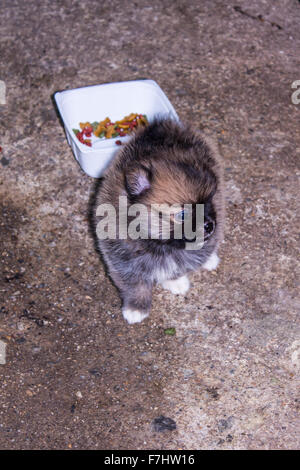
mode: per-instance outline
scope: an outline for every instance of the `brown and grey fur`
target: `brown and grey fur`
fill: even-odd
[[[155,203],[162,204],[190,204],[203,203],[209,210],[207,217],[214,219],[215,225],[214,232],[205,242],[201,250],[185,250],[185,240],[120,239],[112,240],[99,240],[99,247],[107,265],[110,276],[118,288],[123,302],[123,314],[129,323],[135,323],[148,316],[151,307],[152,287],[156,282],[175,293],[185,293],[189,286],[186,274],[201,267],[215,269],[218,259],[216,253],[223,236],[224,213],[223,192],[223,177],[222,162],[214,145],[201,135],[183,124],[168,120],[157,120],[136,134],[129,143],[122,148],[106,172],[103,184],[96,199],[97,204],[109,203],[113,205],[118,215],[119,196],[127,196],[130,203],[140,202],[148,206]]]

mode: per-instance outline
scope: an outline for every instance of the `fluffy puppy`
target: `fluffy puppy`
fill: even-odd
[[[99,237],[99,248],[107,265],[110,276],[119,290],[123,302],[122,311],[124,317],[130,324],[140,322],[150,314],[153,283],[158,283],[175,294],[185,294],[189,288],[187,273],[202,268],[211,270],[216,268],[219,261],[217,250],[223,235],[224,216],[222,163],[215,147],[202,136],[183,124],[167,119],[155,121],[132,137],[131,141],[122,148],[106,172],[103,183],[96,197],[96,207],[106,204],[113,206],[116,214],[117,233],[105,239]],[[128,236],[119,237],[121,211],[119,201],[120,195],[127,198],[129,207],[134,204],[143,204],[148,213],[154,204],[176,205],[180,208],[170,213],[170,235],[167,239],[162,236],[163,218],[160,213],[159,227],[151,224],[145,215],[139,219],[139,228],[144,237],[135,239]],[[187,250],[187,243],[193,241],[185,239],[184,233],[180,240],[174,236],[176,223],[184,223],[185,215],[184,204],[189,204],[192,209],[192,222],[195,229],[194,210],[197,204],[204,204],[204,232],[204,242],[199,249]],[[128,217],[125,224],[128,229],[133,217]],[[159,236],[153,237],[154,228]]]

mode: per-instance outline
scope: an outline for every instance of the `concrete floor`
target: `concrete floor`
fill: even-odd
[[[299,165],[300,145],[299,122],[300,105],[292,104],[292,81],[299,80],[300,4],[297,0],[213,1],[159,0],[132,2],[86,0],[2,1],[0,13],[0,79],[7,83],[6,105],[0,106],[1,279],[0,302],[0,336],[2,351],[6,343],[6,364],[0,365],[0,448],[10,449],[299,449],[297,381],[300,366],[299,297]],[[121,319],[119,298],[96,253],[88,226],[88,208],[96,181],[82,173],[74,159],[50,97],[56,90],[144,77],[158,81],[183,120],[190,120],[217,139],[225,160],[227,196],[227,228],[221,263],[216,272],[199,272],[192,277],[193,287],[184,299],[155,288],[151,317],[141,324],[130,326]],[[154,431],[153,420],[161,415],[175,420],[176,430]],[[176,327],[176,336],[165,335],[164,328]]]

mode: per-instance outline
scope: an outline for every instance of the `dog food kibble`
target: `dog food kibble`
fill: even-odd
[[[132,113],[121,120],[115,122],[111,122],[110,118],[106,117],[103,121],[90,123],[91,122],[80,123],[79,125],[81,130],[77,129],[73,129],[73,131],[80,142],[88,146],[92,147],[92,143],[91,138],[93,133],[95,137],[102,139],[104,138],[106,139],[125,136],[134,130],[141,126],[146,126],[148,122],[146,115],[136,113]],[[118,140],[115,143],[118,145],[122,145],[122,141]]]
[[[173,328],[166,328],[164,331],[165,334],[168,335],[172,336],[176,334],[176,329],[172,327]]]
[[[91,139],[86,139],[83,137],[91,137],[91,132],[92,134],[93,129],[89,127],[85,127],[87,128],[83,128],[81,132],[77,129],[73,129],[73,131],[77,137],[80,142],[86,145],[91,147],[92,146]]]

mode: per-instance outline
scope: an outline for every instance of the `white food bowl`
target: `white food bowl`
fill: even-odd
[[[156,117],[170,117],[178,121],[178,116],[167,97],[155,81],[151,80],[136,80],[98,85],[63,91],[55,93],[54,98],[63,121],[68,142],[72,149],[76,159],[85,173],[96,178],[100,177],[120,147],[114,141],[120,140],[124,143],[129,140],[130,136],[107,139],[99,139],[93,136],[92,141],[92,147],[87,146],[78,140],[72,129],[79,129],[79,122],[88,122],[101,121],[107,117],[113,121],[120,120],[131,113],[145,114],[150,122]]]

